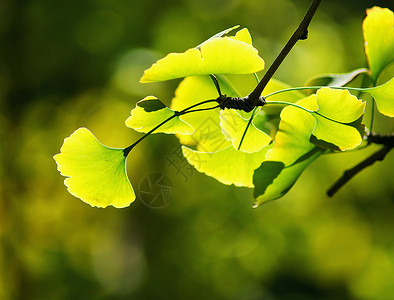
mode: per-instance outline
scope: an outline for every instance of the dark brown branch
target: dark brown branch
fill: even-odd
[[[259,99],[265,87],[274,74],[296,43],[300,40],[306,39],[308,36],[308,27],[317,9],[321,2],[321,0],[313,0],[306,14],[300,24],[282,50],[276,58],[254,90],[247,96],[247,100],[255,107],[260,101]]]
[[[351,169],[345,171],[341,178],[335,182],[335,183],[327,192],[327,196],[331,197],[343,186],[357,174],[363,170],[367,167],[372,165],[373,164],[378,161],[382,161],[385,157],[390,151],[393,147],[392,140],[390,145],[384,145],[381,149],[374,153],[366,159]]]
[[[376,144],[385,145],[389,146],[394,147],[394,136],[393,134],[389,135],[384,135],[374,134],[372,133],[368,135],[367,139],[368,143],[372,143]]]

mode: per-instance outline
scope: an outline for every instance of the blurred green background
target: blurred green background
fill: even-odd
[[[95,209],[68,194],[51,156],[58,153],[63,140],[79,127],[88,127],[102,143],[114,147],[125,147],[141,135],[123,126],[135,102],[147,95],[155,95],[168,104],[179,81],[144,85],[137,82],[145,69],[169,52],[180,52],[199,44],[215,33],[237,24],[248,27],[262,56],[269,66],[298,23],[311,1],[301,0],[107,0],[62,1],[44,0],[0,0],[0,157],[1,161],[0,176],[0,299],[265,299],[269,300],[318,299],[394,299],[394,207],[393,154],[360,174],[330,200],[324,192],[343,172],[377,149],[323,157],[307,169],[295,186],[283,199],[252,209],[253,200],[251,190],[224,185],[195,171],[185,177],[169,164],[167,159],[180,145],[174,136],[155,135],[136,148],[128,159],[130,179],[137,193],[142,180],[152,172],[165,172],[174,184],[174,198],[162,209],[150,209],[138,199],[127,209]],[[274,77],[294,85],[303,85],[307,78],[321,73],[342,72],[366,66],[361,27],[366,8],[378,5],[393,9],[393,1],[323,1],[311,25],[309,39],[298,44]],[[375,130],[382,133],[393,132],[394,126],[390,118],[378,117]]]

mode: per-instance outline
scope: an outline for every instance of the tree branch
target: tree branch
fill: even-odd
[[[251,103],[255,107],[260,101],[260,97],[265,87],[274,74],[296,43],[300,40],[307,39],[308,35],[308,27],[317,9],[321,2],[321,0],[313,0],[306,14],[300,24],[282,50],[267,71],[264,76],[256,87],[247,97],[247,101]]]
[[[327,196],[331,197],[343,186],[349,181],[357,174],[363,170],[367,167],[373,164],[378,161],[382,161],[385,157],[390,151],[393,147],[393,138],[391,138],[390,143],[385,145],[379,150],[357,165],[351,169],[348,170],[343,173],[342,177],[337,180],[331,188],[327,192]]]

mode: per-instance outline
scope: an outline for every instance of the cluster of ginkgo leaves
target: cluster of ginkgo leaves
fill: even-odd
[[[369,69],[359,69],[348,73],[316,77],[305,87],[294,88],[272,78],[264,90],[266,104],[248,113],[232,109],[220,109],[217,102],[218,92],[231,97],[245,97],[259,81],[256,73],[264,69],[264,62],[252,44],[251,36],[246,28],[240,30],[233,36],[228,36],[237,26],[219,33],[198,46],[183,53],[172,53],[161,59],[144,72],[141,82],[154,82],[180,78],[184,78],[176,90],[170,109],[154,96],[148,96],[137,103],[125,125],[146,134],[126,149],[110,148],[101,144],[87,128],[80,128],[65,139],[60,153],[54,157],[70,193],[92,206],[103,207],[111,205],[119,208],[129,206],[136,198],[127,174],[126,159],[136,145],[152,133],[176,134],[181,142],[184,156],[197,170],[213,177],[224,184],[254,188],[256,205],[279,198],[288,192],[305,168],[321,155],[330,152],[341,152],[357,148],[363,141],[365,127],[362,123],[366,104],[348,91],[356,91],[369,94],[373,97],[369,105],[376,103],[379,112],[390,117],[394,116],[394,78],[382,85],[376,86],[377,79],[384,69],[394,61],[394,22],[393,12],[386,8],[375,7],[368,10],[363,25],[365,48]],[[371,77],[372,86],[353,88],[344,86],[361,74]],[[204,132],[204,126],[211,128],[210,133]],[[312,90],[317,91],[312,95],[303,92]]]

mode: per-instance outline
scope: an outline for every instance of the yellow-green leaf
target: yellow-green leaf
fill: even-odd
[[[241,151],[245,152],[250,153],[256,152],[260,150],[271,142],[271,138],[265,133],[257,128],[253,123],[253,120],[248,126],[249,120],[242,117],[234,110],[225,109],[220,112],[220,123],[221,129],[227,140],[231,141],[234,148]],[[253,117],[250,112],[249,117]],[[240,144],[242,146],[239,148]]]
[[[291,165],[300,157],[307,153],[316,146],[309,142],[309,140],[315,126],[316,122],[312,115],[308,112],[296,107],[288,106],[281,111],[281,120],[279,126],[279,130],[276,135],[273,149],[267,153],[267,160],[283,162],[285,166]],[[295,103],[309,110],[314,111],[318,109],[316,95],[311,95]]]
[[[289,191],[304,169],[318,157],[324,151],[309,142],[310,136],[315,126],[316,120],[306,111],[292,106],[288,106],[281,111],[281,120],[272,150],[267,152],[266,159],[254,172],[253,181],[255,187],[254,194],[256,201],[256,206],[268,201],[274,200],[283,196]],[[318,109],[316,95],[312,95],[297,102],[296,104],[312,111]]]
[[[256,199],[256,207],[263,203],[277,199],[285,195],[295,183],[303,171],[317,158],[323,153],[323,150],[317,147],[314,147],[307,153],[292,164],[286,167],[282,161],[264,161],[259,168],[254,171],[253,182],[255,186],[254,192],[254,196]]]
[[[268,145],[258,152],[248,153],[236,150],[233,146],[230,146],[217,152],[210,152],[212,153],[195,151],[187,147],[183,146],[182,147],[183,154],[190,164],[194,166],[198,171],[210,176],[227,185],[233,184],[237,186],[253,187],[253,174],[255,169],[259,167],[261,163],[264,159],[267,151],[272,147]]]
[[[105,207],[111,205],[118,208],[127,207],[135,200],[135,194],[127,176],[126,167],[126,158],[124,155],[123,149],[111,148],[101,144],[87,128],[80,128],[65,139],[59,154],[54,156],[59,171],[63,176],[67,177],[64,182],[71,194],[92,206]]]
[[[208,40],[200,45],[199,48],[193,48],[189,49],[183,53],[171,53],[151,66],[152,67],[144,72],[141,82],[155,82],[196,75],[219,74],[248,74],[260,71],[264,68],[264,63],[263,58],[259,57],[258,52],[253,46],[248,43],[250,40],[250,35],[246,28],[240,31],[242,32],[233,37],[216,37]]]
[[[131,115],[125,122],[126,126],[140,132],[146,133],[164,121],[172,117],[173,118],[154,131],[153,133],[162,133],[173,134],[177,133],[186,134],[194,134],[194,129],[189,124],[185,122],[178,116],[174,116],[175,112],[164,105],[160,100],[153,96],[148,96],[138,102],[133,110],[131,110]]]
[[[362,141],[363,126],[362,128],[361,123],[365,108],[365,102],[359,100],[354,96],[350,94],[347,90],[339,90],[328,88],[323,88],[317,91],[317,100],[319,108],[318,107],[317,113],[313,114],[316,120],[316,125],[312,135],[318,140],[321,140],[327,143],[327,146],[332,149],[347,150],[352,149],[359,145]]]
[[[378,110],[383,114],[388,116],[390,117],[394,117],[394,78],[393,78],[384,84],[377,87],[366,89],[365,91],[373,96],[376,102]]]
[[[363,29],[365,45],[365,50],[366,54],[372,74],[372,78],[376,81],[379,75],[385,67],[394,62],[394,16],[392,11],[386,8],[374,7],[367,10],[367,16],[363,22]]]

